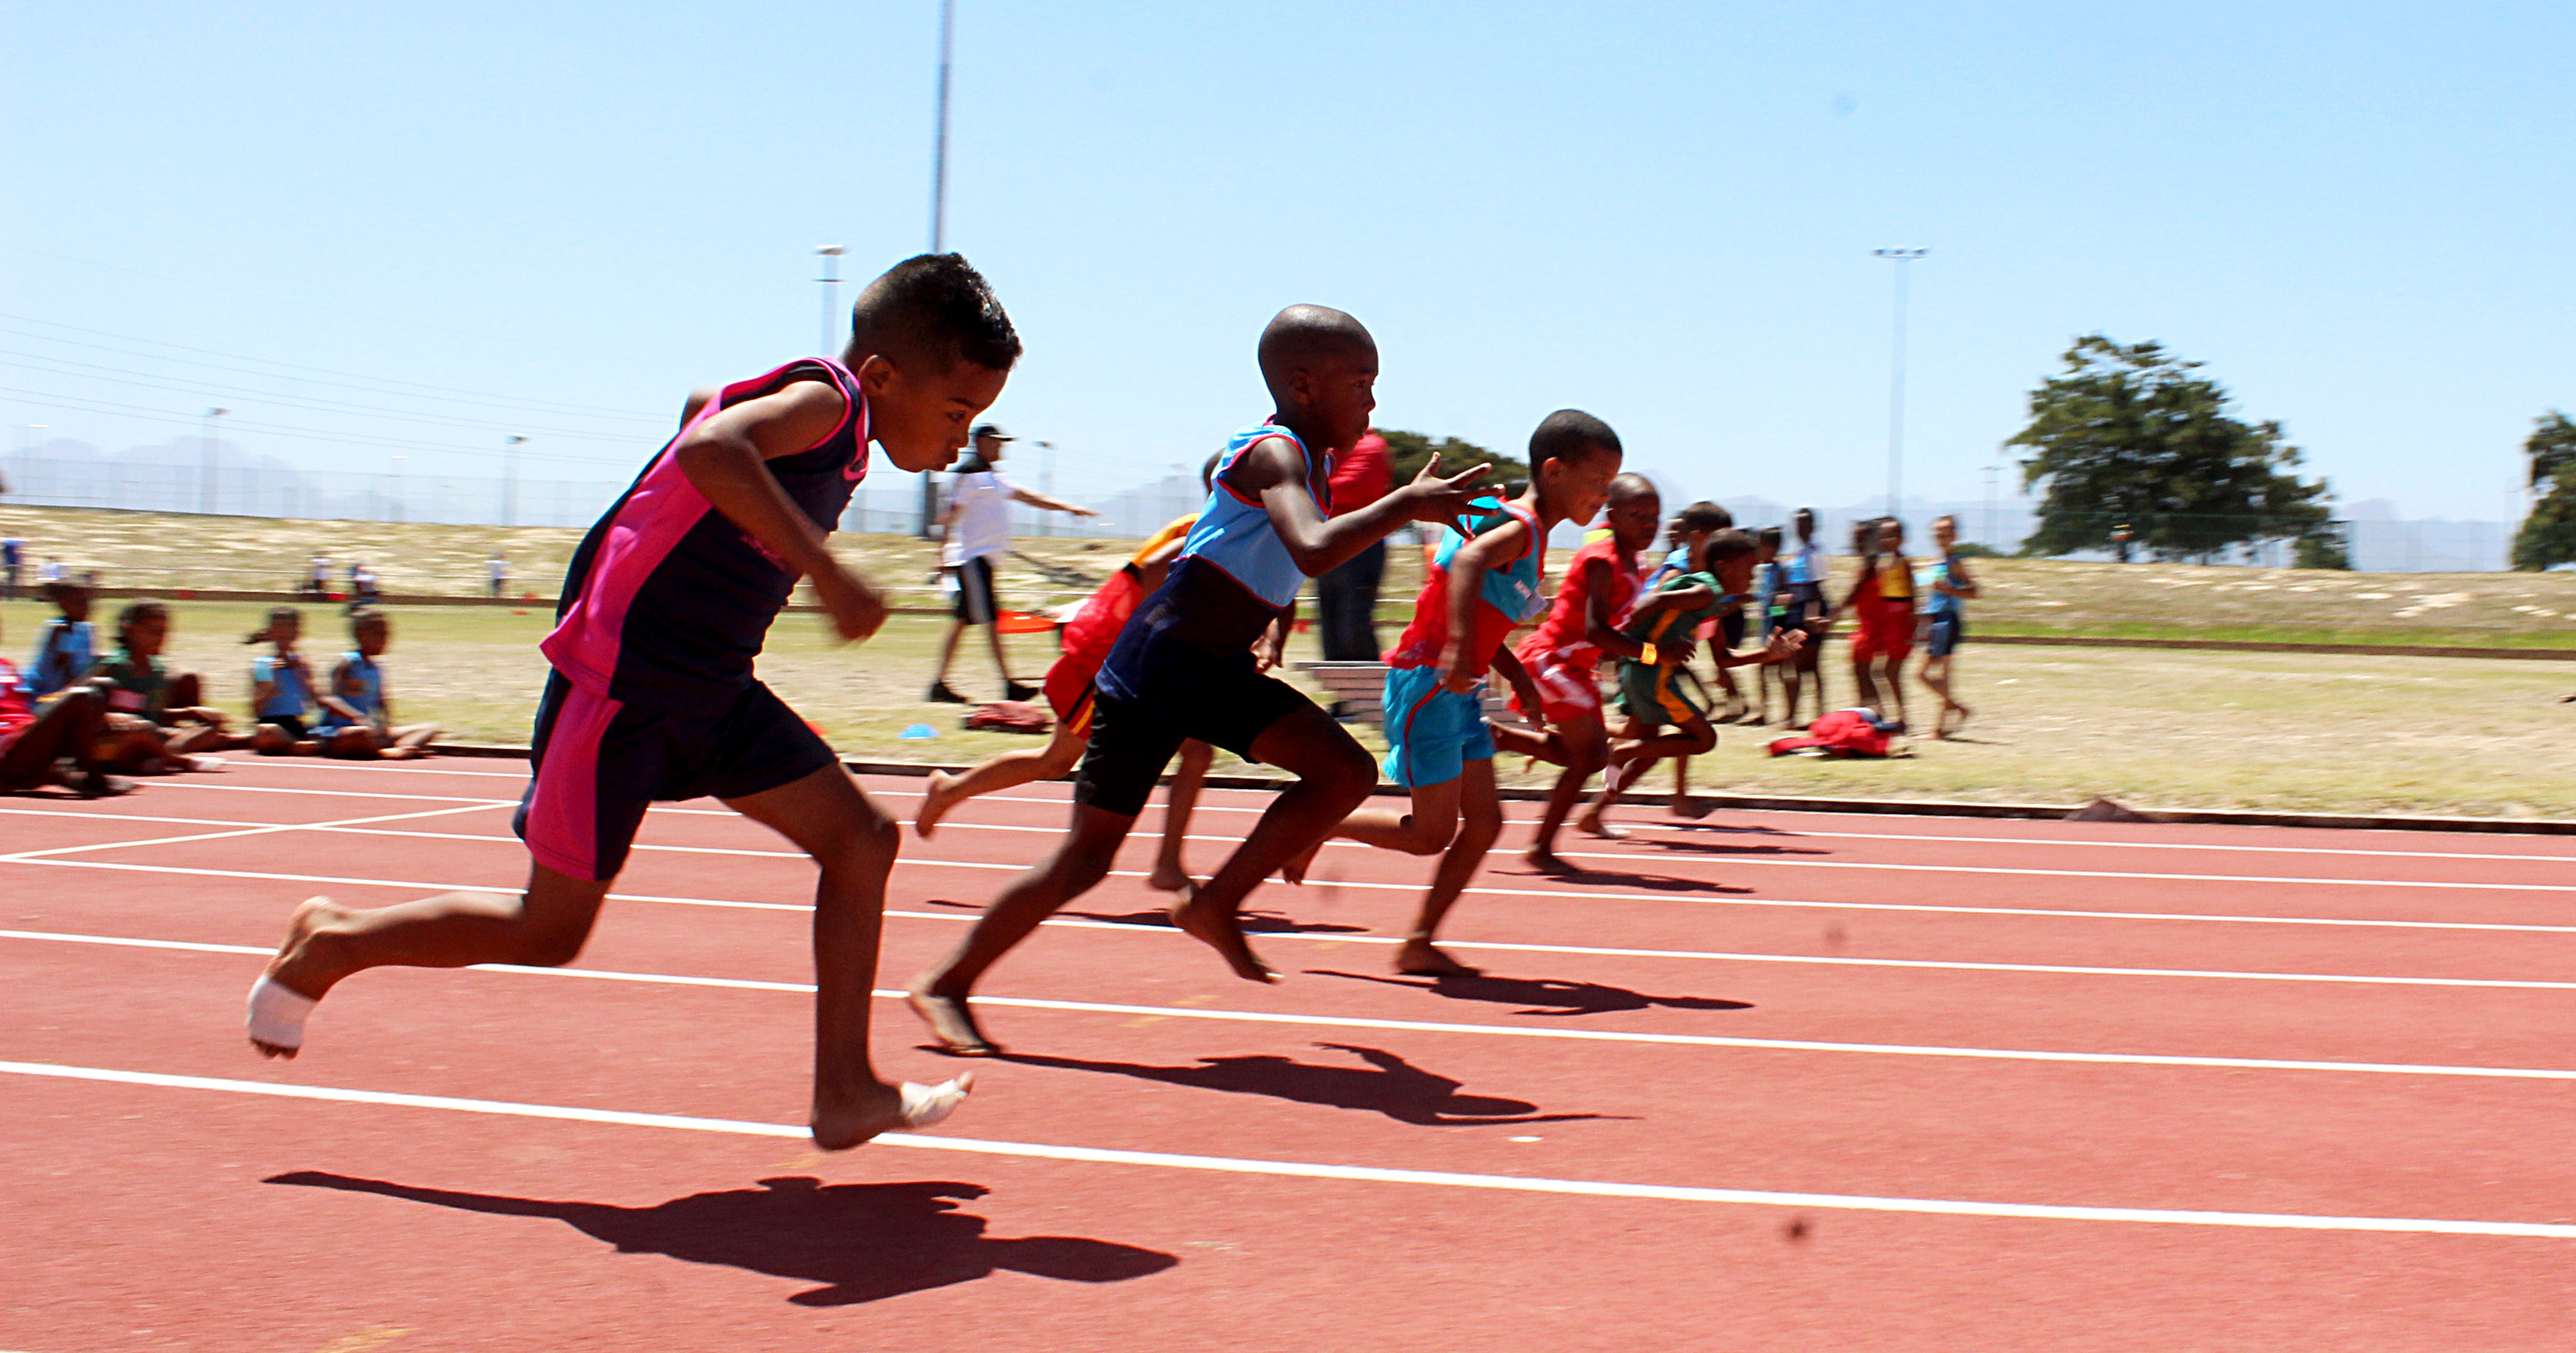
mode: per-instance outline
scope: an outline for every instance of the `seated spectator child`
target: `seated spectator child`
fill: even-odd
[[[306,660],[294,648],[300,636],[300,614],[290,606],[270,610],[265,627],[246,636],[245,644],[271,643],[275,652],[254,658],[251,669],[251,702],[255,725],[250,744],[261,755],[313,755],[320,745],[308,732],[307,720],[314,703],[312,678]]]
[[[106,774],[95,758],[105,715],[105,694],[85,684],[69,689],[40,707],[33,701],[16,666],[0,658],[0,792],[15,793],[47,786],[67,786],[89,799],[128,792],[132,783]],[[65,776],[59,763],[71,760],[75,773]]]
[[[93,632],[89,619],[91,593],[77,583],[56,580],[45,584],[44,592],[61,614],[45,623],[23,682],[31,698],[41,698],[64,690],[89,672],[96,660]]]
[[[1619,701],[1624,716],[1602,792],[1577,823],[1592,835],[1615,839],[1626,834],[1602,819],[1624,788],[1661,757],[1704,754],[1714,748],[1717,736],[1702,705],[1682,683],[1698,626],[1715,616],[1726,597],[1744,595],[1750,587],[1756,543],[1749,533],[1730,529],[1690,534],[1691,560],[1688,570],[1667,576],[1659,588],[1640,600],[1623,632],[1642,647],[1639,657],[1620,662]],[[1804,641],[1803,631],[1792,629],[1775,634],[1762,650],[1741,654],[1713,645],[1712,656],[1719,669],[1758,663],[1776,663],[1792,657]],[[1692,816],[1690,802],[1677,792],[1672,810],[1679,816]]]
[[[167,642],[171,622],[167,606],[157,601],[136,601],[121,609],[116,622],[119,650],[97,670],[96,679],[108,690],[108,734],[117,744],[115,768],[132,773],[162,773],[212,769],[222,763],[206,753],[244,746],[249,739],[230,733],[224,714],[202,703],[202,682],[196,673],[169,674],[160,656]],[[153,736],[126,738],[119,735],[148,733]]]
[[[343,654],[330,673],[329,686],[317,697],[322,712],[315,732],[323,755],[347,759],[409,760],[429,756],[428,745],[442,730],[435,724],[395,725],[379,659],[390,644],[390,619],[383,611],[361,610],[349,617],[354,649]]]

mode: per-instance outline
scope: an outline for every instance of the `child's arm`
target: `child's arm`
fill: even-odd
[[[1515,693],[1518,705],[1528,724],[1543,731],[1547,726],[1542,698],[1526,669],[1507,642],[1498,646],[1492,660],[1492,669],[1503,676]]]
[[[748,532],[789,568],[808,578],[843,640],[865,640],[882,625],[887,611],[881,595],[866,581],[848,570],[829,552],[823,537],[764,466],[766,460],[798,454],[830,435],[850,412],[838,388],[826,382],[798,380],[775,392],[728,407],[695,423],[676,441],[673,452],[684,474],[722,515]]]
[[[1774,632],[1768,643],[1762,649],[1741,653],[1727,649],[1721,644],[1712,648],[1715,665],[1721,669],[1742,666],[1772,665],[1789,659],[1803,647],[1806,637],[1804,630],[1794,627],[1787,627]]]
[[[350,666],[345,659],[334,665],[331,673],[329,690],[317,693],[317,703],[343,721],[355,724],[373,724],[374,720],[361,714],[343,698],[342,692],[353,692],[362,685],[350,672]]]
[[[1469,486],[1491,467],[1479,466],[1452,477],[1438,477],[1436,456],[1415,479],[1364,508],[1326,520],[1308,487],[1305,459],[1291,439],[1275,435],[1254,444],[1218,477],[1235,492],[1260,499],[1291,560],[1308,576],[1317,576],[1334,568],[1410,520],[1454,525],[1469,513],[1471,500],[1481,491]]]
[[[1267,673],[1283,664],[1285,646],[1294,627],[1298,602],[1293,598],[1278,618],[1274,620],[1254,646],[1257,671]]]
[[[1518,559],[1531,544],[1528,525],[1513,517],[1490,530],[1467,541],[1451,557],[1448,566],[1446,636],[1438,662],[1444,689],[1462,693],[1473,688],[1476,679],[1463,671],[1466,655],[1465,647],[1475,632],[1476,607],[1481,603],[1481,575],[1495,564]]]
[[[1961,560],[1954,558],[1949,561],[1947,579],[1934,583],[1935,591],[1968,599],[1978,599],[1980,590]]]
[[[1176,536],[1146,555],[1123,566],[1149,592],[1160,587],[1168,575],[1170,566],[1187,543],[1186,533]]]

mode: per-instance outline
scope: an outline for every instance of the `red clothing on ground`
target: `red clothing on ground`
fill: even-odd
[[[1392,491],[1392,470],[1388,442],[1373,429],[1361,437],[1347,453],[1334,459],[1329,478],[1333,515],[1342,515],[1369,505]]]
[[[34,724],[37,718],[30,699],[22,688],[20,671],[7,659],[0,659],[0,741],[4,741]]]

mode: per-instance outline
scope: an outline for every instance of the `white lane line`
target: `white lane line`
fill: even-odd
[[[161,846],[312,830],[354,829],[380,823],[420,819],[480,810],[484,805],[469,805],[306,824],[266,824],[238,829],[166,837],[109,841],[0,854],[0,863],[42,862],[48,857],[91,851]]]
[[[1735,895],[1683,896],[1666,893],[1636,893],[1601,887],[1577,890],[1470,886],[1467,892],[1486,896],[1563,898],[1729,906],[2099,919],[2564,934],[2576,933],[2576,925],[2268,916],[2235,914],[2175,913],[1758,898]],[[274,831],[303,830],[383,837],[516,844],[514,836],[479,833],[444,833],[372,829],[353,824],[441,814],[421,813],[369,819],[262,827]],[[637,842],[634,851],[802,860],[801,851],[669,845]],[[2437,883],[2395,884],[2364,880],[2243,880],[2249,882],[2298,882],[2434,888],[2492,888],[2510,891],[2576,891],[2556,885]],[[977,869],[1022,869],[1024,865],[907,857],[899,865]],[[1313,878],[1311,885],[1405,892],[1419,891],[1416,884]],[[104,843],[67,849],[92,850],[163,844],[155,839]],[[2233,880],[2234,876],[2108,875],[2122,877]],[[1227,843],[1231,838],[1193,837],[1189,840]],[[1008,831],[1054,831],[1036,828],[997,827]],[[1902,869],[1913,865],[1847,866]],[[1327,843],[1369,849],[1355,843]],[[515,806],[495,803],[475,807]]]
[[[519,801],[516,797],[506,799],[418,793],[391,793],[210,783],[198,777],[172,777],[152,784],[155,793],[177,790],[305,796],[341,799],[371,799],[515,806]]]
[[[879,1145],[988,1155],[1243,1174],[1667,1201],[2026,1219],[2220,1226],[2246,1228],[2576,1239],[2576,1224],[2083,1206],[1830,1194],[1497,1175],[1280,1161],[890,1133],[874,1139]],[[21,1062],[0,1062],[0,1073],[298,1099],[794,1139],[808,1137],[805,1127],[769,1123]]]
[[[2336,1072],[2561,1081],[2576,1081],[2576,1070],[2287,1059],[1975,1048],[1940,1045],[1904,1045],[1428,1021],[1283,1012],[1171,1007],[1019,997],[977,996],[979,1006],[1302,1026],[1677,1046],[2019,1061],[2313,1072]],[[814,984],[561,967],[478,964],[481,971],[653,984],[811,994]],[[0,929],[0,938],[268,957],[274,950],[248,946]],[[900,989],[875,989],[874,997],[902,1001],[908,993]]]
[[[2576,981],[2452,978],[1946,961],[1519,943],[1443,938],[1444,947],[1515,952],[1708,961],[2105,976],[2270,981],[2492,989],[2576,990]],[[438,883],[45,858],[2,862],[41,866],[423,890],[499,892],[517,891],[517,884]],[[810,911],[810,906],[611,893],[611,899],[782,911]],[[1341,933],[1282,932],[1255,932],[1254,939],[1325,943],[1392,944],[1392,938]],[[1059,919],[1043,923],[1050,926],[1178,936],[1171,927]],[[888,917],[970,923],[974,916],[888,910]],[[958,862],[912,862],[942,864],[949,867],[1017,872],[1023,866]],[[1144,878],[1143,871],[1111,871],[1114,877]]]

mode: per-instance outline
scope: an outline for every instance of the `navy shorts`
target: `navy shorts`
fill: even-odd
[[[965,561],[958,566],[956,579],[958,586],[954,609],[955,619],[970,625],[994,625],[998,613],[992,565],[989,557],[980,556]]]
[[[622,867],[649,803],[709,796],[733,800],[783,786],[838,761],[816,733],[765,685],[751,681],[721,712],[677,711],[623,702],[576,687],[558,673],[550,676],[535,724],[530,783],[512,824],[538,864],[568,877],[597,881],[613,879]]]
[[[1961,611],[1953,609],[1930,613],[1926,649],[1927,658],[1948,658],[1964,635],[1964,617]]]
[[[1196,667],[1186,678],[1160,681],[1150,698],[1119,698],[1096,686],[1089,743],[1075,778],[1073,801],[1129,818],[1141,813],[1159,778],[1185,740],[1198,739],[1252,762],[1251,744],[1279,720],[1313,703],[1288,684],[1256,670],[1249,652]]]

